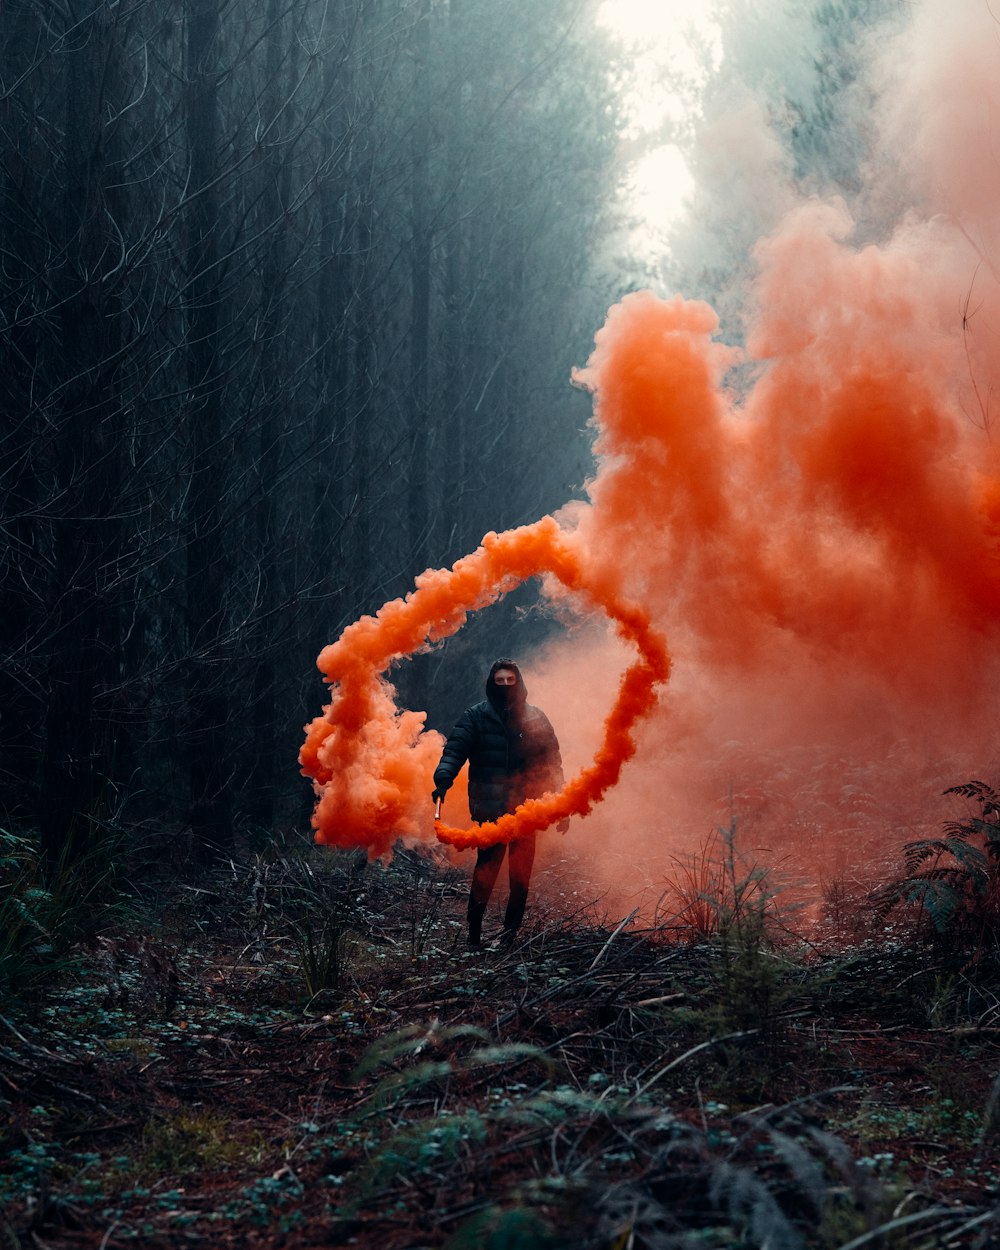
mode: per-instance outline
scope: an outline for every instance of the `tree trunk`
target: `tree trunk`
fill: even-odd
[[[353,279],[348,216],[352,193],[350,168],[351,150],[348,130],[350,110],[352,4],[337,9],[334,30],[323,60],[323,119],[320,128],[319,236],[320,271],[316,289],[313,337],[316,354],[316,396],[313,415],[312,501],[307,526],[310,555],[309,575],[313,585],[316,608],[310,620],[310,638],[316,654],[328,639],[332,623],[331,602],[337,597],[345,572],[336,541],[355,505],[347,489],[346,448],[349,437],[349,333]]]
[[[266,81],[262,115],[266,131],[264,157],[261,163],[263,228],[268,237],[261,275],[261,368],[259,384],[262,405],[257,452],[258,491],[254,511],[254,533],[260,588],[255,606],[260,619],[255,634],[254,679],[251,693],[252,769],[244,790],[253,797],[250,815],[258,826],[269,831],[275,822],[277,685],[275,633],[282,627],[273,612],[281,598],[278,553],[278,490],[284,422],[283,384],[289,379],[289,360],[285,346],[288,285],[284,217],[290,198],[291,163],[281,136],[292,130],[291,104],[282,111],[281,82],[290,87],[294,79],[299,41],[294,38],[286,44],[285,0],[268,0],[267,20]],[[283,64],[286,45],[289,49],[289,65]]]
[[[410,337],[409,451],[408,512],[411,555],[415,574],[426,566],[433,548],[431,529],[435,511],[432,496],[431,466],[434,460],[433,433],[429,416],[430,376],[431,259],[432,241],[429,166],[430,156],[430,116],[431,96],[429,79],[431,0],[419,0],[414,41],[414,109],[411,190],[410,292],[411,296]]]
[[[37,820],[43,707],[37,681],[38,647],[33,641],[48,575],[39,558],[36,532],[44,504],[37,457],[32,450],[41,444],[42,420],[34,398],[44,358],[43,341],[32,310],[7,321],[0,342],[0,412],[4,413],[0,487],[0,678],[0,760],[4,761],[0,791],[0,818],[7,828]],[[8,137],[0,164],[0,220],[4,222],[5,276],[9,285],[33,293],[37,272],[37,230],[32,204],[37,198],[33,135],[23,133],[22,116],[37,111],[31,81],[23,82],[20,99],[13,89],[0,94],[0,134]],[[32,63],[41,35],[39,14],[13,11],[0,4],[0,45],[4,50],[5,74],[16,81]]]
[[[190,473],[188,500],[186,562],[187,639],[189,666],[187,747],[190,793],[190,818],[196,853],[207,860],[226,856],[232,849],[231,755],[228,746],[230,707],[222,668],[225,621],[224,449],[223,372],[220,345],[220,260],[218,173],[218,91],[220,56],[219,0],[187,0],[187,106],[185,119],[190,170],[190,189],[187,210],[188,247],[186,292],[188,384],[187,421]]]
[[[462,170],[462,151],[458,119],[463,117],[474,89],[463,64],[467,16],[461,0],[451,0],[448,11],[449,47],[453,50],[451,92],[447,115],[456,120],[448,132],[448,174],[457,202],[445,243],[442,412],[445,437],[439,464],[447,482],[442,498],[441,513],[443,525],[440,540],[449,560],[466,551],[477,538],[467,534],[465,492],[467,488],[466,436],[469,402],[469,382],[472,372],[466,322],[469,316],[470,289],[468,255],[468,225],[464,208],[469,198]]]
[[[104,111],[114,112],[114,88],[118,78],[117,18],[103,0],[82,0],[70,11],[71,29],[64,46],[65,185],[61,210],[62,240],[67,261],[59,317],[60,355],[47,367],[59,370],[62,380],[53,394],[58,415],[51,434],[52,514],[51,589],[49,599],[49,660],[40,785],[42,855],[49,868],[77,860],[98,839],[102,783],[108,779],[109,738],[96,723],[95,698],[107,682],[116,662],[119,604],[115,584],[121,520],[116,514],[122,408],[116,390],[114,358],[119,344],[120,322],[102,278],[110,260],[104,253],[107,155],[114,142],[115,122],[105,125]]]

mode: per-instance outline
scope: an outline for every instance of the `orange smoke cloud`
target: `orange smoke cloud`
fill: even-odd
[[[815,871],[836,850],[883,854],[939,814],[933,798],[957,778],[988,773],[997,760],[994,701],[1000,655],[1000,473],[988,426],[975,405],[960,313],[973,264],[956,265],[961,249],[939,223],[905,231],[884,248],[850,246],[851,223],[843,207],[814,204],[798,209],[758,251],[757,306],[747,351],[757,363],[757,380],[740,403],[721,382],[736,353],[712,341],[717,321],[708,306],[635,293],[613,308],[577,381],[593,391],[599,465],[587,505],[573,506],[578,538],[600,571],[622,569],[621,593],[643,603],[671,640],[675,663],[670,699],[644,731],[640,761],[602,819],[605,842],[622,828],[639,860],[689,848],[722,818]],[[999,361],[977,356],[978,386],[987,395]],[[533,690],[552,704],[560,691],[533,678]]]
[[[693,847],[724,815],[783,849],[840,846],[855,860],[874,847],[888,849],[940,814],[929,803],[945,786],[997,768],[995,692],[1000,684],[1000,464],[991,427],[1000,372],[1000,167],[981,100],[993,101],[995,34],[986,9],[971,8],[940,37],[937,23],[918,21],[896,61],[909,75],[885,106],[888,181],[898,191],[909,178],[917,203],[876,246],[854,243],[855,221],[842,199],[802,202],[758,248],[745,353],[717,342],[718,318],[706,303],[637,292],[614,305],[576,382],[593,393],[596,467],[587,498],[526,529],[490,538],[452,569],[425,572],[411,595],[352,625],[319,661],[333,688],[330,708],[310,726],[301,764],[320,792],[315,822],[318,840],[386,855],[396,837],[433,839],[429,794],[443,739],[424,729],[424,713],[397,710],[384,672],[392,662],[459,630],[469,612],[487,606],[523,579],[541,574],[545,593],[606,614],[640,658],[625,674],[591,765],[591,724],[606,711],[596,698],[558,724],[560,708],[594,693],[575,682],[575,640],[567,636],[530,673],[532,697],[553,713],[564,754],[581,772],[564,790],[480,830],[436,830],[456,846],[506,839],[573,813],[590,813],[573,831],[591,844],[586,869],[597,885],[596,845],[635,866]],[[586,645],[608,657],[600,678],[620,663],[620,650],[589,638]],[[654,698],[669,669],[661,638],[671,642],[670,698]],[[747,389],[737,397],[724,384],[738,363]]]
[[[671,641],[675,662],[670,698],[645,728],[626,792],[614,793],[592,828],[602,855],[624,829],[632,862],[661,864],[659,880],[670,873],[669,855],[688,852],[722,819],[809,878],[883,856],[948,814],[940,791],[960,778],[994,775],[998,762],[994,699],[1000,672],[1000,466],[990,429],[989,400],[1000,365],[997,294],[979,271],[975,324],[961,318],[978,261],[958,232],[938,220],[906,227],[880,248],[851,245],[852,222],[842,204],[800,207],[758,251],[760,270],[747,352],[757,374],[744,397],[728,395],[721,382],[736,353],[713,342],[716,320],[708,306],[635,293],[613,308],[577,381],[593,391],[599,462],[588,505],[572,506],[579,537],[599,569],[622,569],[621,593],[642,602]],[[557,707],[561,685],[532,676],[532,692]],[[619,863],[603,873],[613,888],[623,875]]]
[[[681,629],[704,662],[747,670],[756,656],[769,665],[779,638],[841,656],[844,666],[891,668],[899,686],[924,686],[929,663],[943,664],[968,647],[967,634],[991,634],[1000,620],[1000,565],[995,526],[1000,485],[988,440],[941,387],[958,365],[958,328],[939,325],[924,304],[927,276],[914,256],[847,248],[836,236],[846,227],[839,213],[812,207],[792,216],[781,235],[760,249],[764,268],[758,291],[764,315],[748,345],[768,365],[742,410],[727,401],[717,382],[733,353],[711,341],[716,319],[706,305],[660,300],[647,291],[628,296],[612,310],[579,382],[594,391],[601,469],[590,488],[592,506],[578,509],[579,536],[600,568],[620,565],[622,551],[633,551],[624,591],[650,605],[660,627]],[[949,678],[960,675],[961,666],[948,662]]]
[[[955,364],[946,332],[914,323],[919,285],[913,262],[845,248],[836,214],[815,210],[792,219],[783,235],[762,249],[761,297],[771,309],[753,343],[772,363],[740,410],[720,386],[737,353],[713,341],[717,320],[708,305],[638,292],[612,308],[578,384],[594,391],[598,468],[587,502],[567,506],[562,517],[486,538],[481,548],[448,569],[421,573],[411,594],[354,623],[317,660],[333,690],[332,703],[309,727],[299,761],[319,793],[314,819],[317,841],[388,855],[396,839],[441,840],[459,848],[512,840],[570,815],[587,815],[615,783],[636,749],[633,726],[657,708],[656,689],[669,675],[663,632],[682,639],[685,675],[696,674],[704,703],[735,707],[749,688],[763,698],[755,715],[776,743],[775,721],[787,722],[786,747],[803,731],[829,742],[871,727],[872,698],[859,696],[853,710],[843,690],[863,690],[879,701],[879,734],[919,724],[940,709],[934,695],[956,690],[968,702],[995,645],[1000,605],[1000,479],[984,470],[974,431],[933,386],[938,372]],[[550,598],[567,593],[588,612],[604,612],[640,657],[624,674],[595,756],[559,794],[536,799],[494,823],[463,829],[432,822],[429,795],[444,739],[424,729],[425,713],[397,709],[385,671],[394,662],[457,632],[468,617],[532,576],[543,576]],[[668,703],[654,718],[650,766],[665,768],[654,805],[625,811],[617,828],[660,834],[664,799],[678,811],[685,783],[664,795],[674,768],[693,776],[708,752]],[[815,303],[815,325],[801,315],[788,274],[800,267],[824,279],[832,304]],[[866,301],[864,319],[849,301],[860,290]]]
[[[373,617],[362,617],[321,653],[317,664],[335,690],[331,704],[309,726],[299,760],[304,774],[314,779],[319,797],[313,819],[317,842],[345,847],[366,846],[372,856],[387,856],[397,838],[424,839],[433,836],[458,848],[505,842],[544,828],[563,817],[586,814],[618,778],[623,764],[635,752],[632,725],[655,706],[657,686],[666,681],[670,664],[665,645],[643,611],[620,600],[607,579],[589,578],[578,542],[548,517],[533,525],[485,538],[482,547],[447,570],[427,570],[416,579],[416,589],[404,599],[389,602]],[[425,713],[398,710],[384,673],[391,663],[455,633],[465,622],[468,612],[483,608],[529,577],[545,574],[554,578],[581,603],[612,618],[618,635],[639,649],[639,658],[622,676],[617,700],[606,720],[604,738],[592,762],[558,794],[535,799],[496,822],[463,830],[430,820],[429,793],[444,739],[424,729]]]

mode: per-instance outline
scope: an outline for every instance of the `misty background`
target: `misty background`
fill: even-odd
[[[582,495],[592,466],[589,398],[570,384],[611,304],[637,286],[707,300],[719,311],[724,341],[739,344],[754,245],[803,194],[842,195],[854,205],[861,243],[899,214],[891,179],[867,176],[875,84],[865,72],[880,43],[910,8],[899,0],[706,4],[679,57],[640,53],[596,0],[183,0],[179,3],[9,0],[0,7],[0,352],[0,820],[40,832],[49,859],[143,822],[182,836],[198,855],[227,855],[239,839],[306,824],[313,795],[295,763],[304,725],[325,700],[314,657],[353,620],[408,590],[422,568],[451,565],[490,532],[532,521]],[[540,644],[553,630],[529,587],[509,596],[440,649],[394,672],[403,705],[428,709],[428,725],[444,730],[478,691],[491,658]],[[634,176],[644,163],[655,172],[638,196]],[[642,112],[661,91],[671,107]]]

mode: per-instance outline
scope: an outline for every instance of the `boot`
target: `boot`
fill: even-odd
[[[467,944],[471,947],[477,947],[481,945],[481,935],[482,923],[486,908],[486,903],[477,903],[470,901],[468,908],[468,937]]]
[[[504,932],[516,932],[521,925],[526,907],[527,889],[512,885],[505,913],[503,924]]]

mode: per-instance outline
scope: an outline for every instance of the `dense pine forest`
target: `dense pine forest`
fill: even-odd
[[[258,3],[194,0],[181,6],[6,3],[0,16],[4,54],[2,205],[4,249],[2,667],[3,808],[8,822],[40,828],[46,857],[56,860],[70,841],[83,848],[125,820],[170,823],[208,857],[231,852],[236,830],[301,819],[310,797],[295,768],[296,739],[320,692],[313,659],[347,622],[404,590],[423,567],[451,562],[492,530],[534,519],[580,490],[587,467],[586,403],[568,383],[608,302],[596,279],[616,133],[614,100],[589,7],[576,1],[523,7],[491,3]]]

